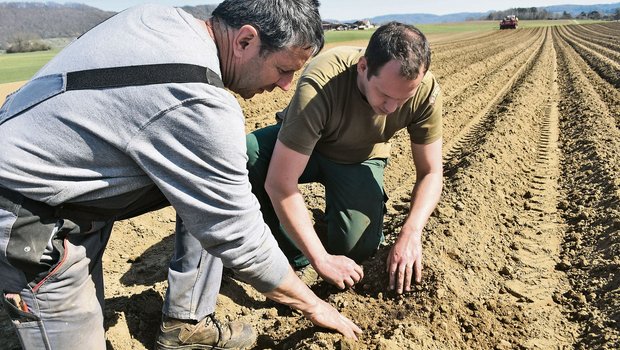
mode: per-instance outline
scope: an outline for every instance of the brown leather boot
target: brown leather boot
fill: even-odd
[[[164,316],[161,324],[156,347],[156,350],[164,350],[181,349],[185,350],[196,349],[244,349],[251,346],[256,341],[256,336],[252,328],[249,324],[238,322],[232,322],[224,324],[220,324],[211,314],[199,322],[195,323],[185,320],[181,320],[170,318]]]

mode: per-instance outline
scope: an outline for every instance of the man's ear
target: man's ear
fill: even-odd
[[[365,57],[366,56],[361,56],[358,61],[357,68],[358,75],[366,75],[368,67],[367,65],[367,61]]]
[[[237,32],[234,37],[233,50],[236,57],[241,57],[250,50],[250,52],[260,49],[260,39],[258,31],[254,27],[250,25],[243,25]]]

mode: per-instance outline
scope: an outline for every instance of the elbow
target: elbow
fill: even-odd
[[[430,171],[424,172],[420,172],[416,174],[416,182],[421,182],[425,180],[427,180],[434,183],[440,185],[438,186],[443,187],[443,181],[444,183],[443,174],[443,169],[444,168],[440,167],[438,169]]]
[[[297,182],[290,181],[290,179],[272,178],[268,177],[265,183],[264,187],[267,194],[273,203],[278,202],[298,192]]]
[[[267,193],[270,198],[275,194],[275,184],[273,180],[269,180],[271,179],[268,177],[264,184],[264,188],[266,193]]]
[[[267,177],[264,186],[266,192],[271,199],[278,198],[279,194],[282,193],[282,187],[281,182],[270,177]]]

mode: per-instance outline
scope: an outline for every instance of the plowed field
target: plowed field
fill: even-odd
[[[266,300],[250,287],[225,276],[218,304],[218,318],[239,318],[253,324],[260,335],[255,349],[620,349],[620,23],[612,23],[498,31],[431,38],[433,57],[431,69],[442,84],[444,96],[444,151],[445,183],[442,199],[424,231],[424,281],[410,293],[400,296],[386,290],[385,258],[408,211],[409,195],[415,181],[408,136],[401,131],[393,141],[393,153],[384,183],[390,199],[384,229],[387,241],[374,258],[364,264],[365,279],[353,289],[342,291],[321,282],[312,289],[360,325],[365,332],[358,342],[345,341],[340,335],[315,328],[299,314]],[[174,211],[167,209],[117,224],[103,262],[106,273],[106,325],[109,349],[145,349],[154,346],[166,284],[167,265],[173,241]],[[286,106],[292,91],[274,93],[240,101],[247,118],[247,132],[272,123],[275,112]],[[320,215],[324,205],[321,185],[303,186],[309,208]],[[19,347],[8,331],[4,314],[2,339],[9,337],[7,350]]]

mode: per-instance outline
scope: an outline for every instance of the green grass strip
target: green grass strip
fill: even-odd
[[[27,80],[31,78],[34,74],[58,53],[61,49],[51,49],[53,50],[46,51],[23,53],[4,54],[0,55],[0,83],[4,83]]]

